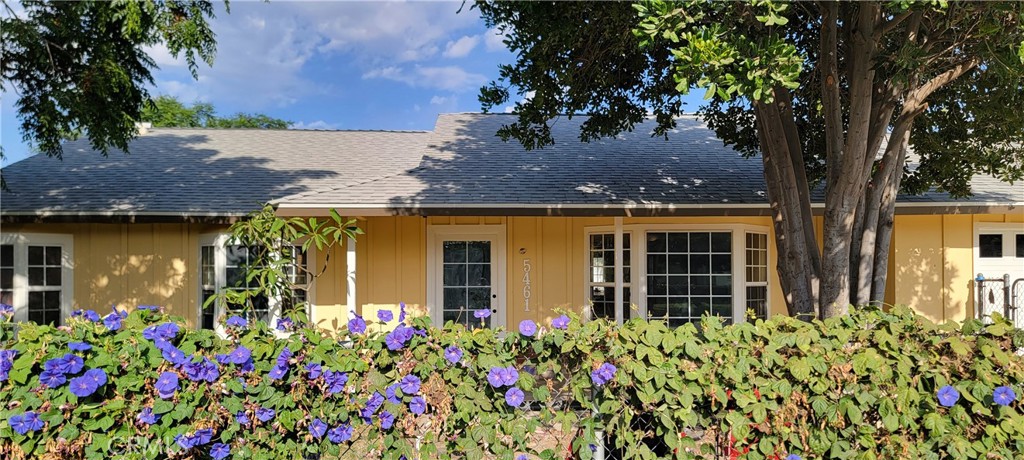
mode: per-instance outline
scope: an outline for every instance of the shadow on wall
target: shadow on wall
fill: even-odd
[[[968,299],[953,298],[951,293],[966,292],[953,285],[959,277],[959,268],[945,260],[941,243],[931,245],[921,245],[905,250],[909,253],[900,259],[896,266],[896,272],[888,276],[896,276],[897,303],[909,306],[920,314],[937,323],[961,317],[966,314]],[[966,291],[968,295],[974,291],[969,286]]]
[[[52,212],[104,209],[120,212],[163,212],[173,214],[204,212],[210,213],[257,209],[265,202],[288,195],[309,191],[311,183],[332,178],[339,174],[327,168],[298,168],[288,155],[277,159],[265,149],[280,147],[263,145],[256,141],[233,141],[229,146],[204,135],[176,135],[158,132],[141,136],[133,142],[131,155],[113,150],[107,158],[92,150],[83,139],[66,144],[63,160],[37,155],[5,168],[2,173],[11,191],[2,193],[6,211],[26,210]],[[39,172],[60,170],[60,174],[48,175]],[[260,155],[246,154],[260,149]]]

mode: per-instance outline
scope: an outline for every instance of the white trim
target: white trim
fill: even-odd
[[[623,301],[624,276],[623,269],[623,226],[621,217],[614,217],[614,224],[615,227],[613,240],[614,248],[614,280],[615,286],[614,305],[615,323],[621,325],[625,321],[622,309]]]
[[[356,278],[357,274],[356,269],[357,260],[356,241],[354,237],[348,237],[346,241],[346,295],[347,319],[352,321],[357,315]]]
[[[770,203],[659,203],[655,202],[605,203],[542,204],[538,203],[455,203],[439,205],[431,205],[411,204],[397,207],[390,203],[298,202],[276,202],[278,209],[302,208],[387,210],[392,209],[586,209],[650,209],[654,210],[675,209],[769,209]],[[1010,208],[1024,206],[1024,202],[993,202],[989,201],[977,202],[904,202],[896,202],[895,207],[1005,207]],[[824,208],[826,204],[822,203],[811,203],[812,208]]]
[[[445,238],[463,240],[491,241],[492,312],[491,323],[492,328],[505,327],[508,314],[506,292],[506,224],[483,224],[481,225],[427,225],[426,268],[427,296],[428,310],[434,325],[443,326],[443,291],[439,289],[442,275],[440,268],[443,260],[442,243]]]
[[[622,232],[622,236],[629,235],[631,239],[631,303],[637,305],[639,317],[647,318],[647,256],[646,235],[648,231],[683,232],[727,232],[731,234],[733,321],[737,323],[746,321],[746,281],[745,238],[747,233],[769,234],[769,227],[746,224],[681,224],[660,223],[656,224],[638,224],[590,226],[584,227],[584,273],[587,277],[584,281],[584,300],[590,301],[590,251],[589,242],[591,235]],[[621,260],[622,256],[618,250],[622,247],[621,241],[616,242],[616,279],[617,285],[622,282]],[[770,315],[770,299],[771,295],[769,286],[766,302],[766,308]],[[771,247],[769,243],[767,257],[771,258]],[[770,270],[767,277],[771,278]]]
[[[74,302],[74,257],[74,236],[65,234],[25,233],[2,233],[0,237],[0,244],[13,245],[14,267],[12,305],[15,310],[14,321],[28,321],[28,293],[30,289],[28,281],[28,246],[61,246],[61,306],[62,322],[72,314]]]
[[[973,267],[972,279],[981,274],[987,279],[1001,278],[1006,273],[985,273],[980,266],[987,265],[994,265],[999,266],[1004,264],[1016,267],[1018,262],[1024,266],[1024,259],[1016,258],[1016,234],[1024,234],[1024,223],[992,222],[975,222],[973,227],[972,240],[972,259]],[[1003,247],[1003,258],[980,258],[979,238],[980,234],[1004,234]],[[1011,278],[1024,275],[1011,274]],[[1020,268],[1020,273],[1024,273],[1024,268]]]

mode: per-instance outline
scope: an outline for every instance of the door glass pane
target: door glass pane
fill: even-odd
[[[443,241],[442,246],[442,318],[444,322],[450,321],[464,325],[470,328],[491,326],[491,316],[482,320],[473,314],[478,310],[492,310],[492,292],[491,241]]]
[[[13,297],[14,249],[13,245],[0,245],[0,303],[9,305],[13,305]]]
[[[1024,234],[1017,234],[1015,238],[1016,251],[1016,258],[1024,258]]]
[[[982,258],[999,258],[1003,257],[1003,234],[981,234],[979,237],[979,256]]]

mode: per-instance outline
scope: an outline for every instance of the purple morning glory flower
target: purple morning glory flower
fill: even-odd
[[[69,342],[68,347],[73,351],[87,351],[92,349],[92,346],[87,343],[83,342]]]
[[[401,379],[400,383],[400,387],[402,391],[405,395],[414,395],[418,393],[420,389],[421,385],[421,380],[416,376],[410,374]]]
[[[83,375],[82,376],[71,379],[69,384],[70,392],[80,398],[87,397],[95,393],[99,386],[96,383],[94,379]]]
[[[253,361],[250,357],[250,359],[241,365],[239,366],[238,370],[243,373],[253,372],[251,371],[255,370],[255,366]]]
[[[157,423],[161,417],[160,415],[154,413],[150,407],[146,407],[137,415],[137,420],[148,425],[152,425]]]
[[[384,409],[381,413],[379,417],[381,422],[381,428],[385,430],[391,429],[393,425],[395,420],[395,416],[388,411]]]
[[[528,460],[528,456],[525,454],[519,454],[516,458],[516,460]]]
[[[445,349],[444,354],[444,358],[452,364],[457,364],[461,361],[463,354],[462,350],[455,345],[451,345]]]
[[[345,384],[347,383],[348,377],[345,372],[327,370],[324,374],[324,379],[327,386],[327,391],[331,394],[336,394],[344,390]]]
[[[256,409],[255,414],[256,418],[262,422],[267,422],[274,418],[275,412],[273,409],[260,407],[260,408]]]
[[[388,322],[393,320],[393,313],[389,310],[378,310],[377,315],[378,319],[383,322]]]
[[[474,317],[479,319],[483,319],[488,317],[491,316],[491,310],[489,309],[479,309],[474,311]]]
[[[239,411],[236,415],[236,420],[240,425],[244,426],[248,426],[251,422],[251,421],[247,414],[243,411]]]
[[[57,369],[66,374],[76,374],[82,370],[84,366],[84,362],[82,358],[69,353],[64,355],[64,357],[60,358]]]
[[[115,331],[119,330],[122,326],[122,318],[119,314],[111,313],[103,318],[103,323],[106,328],[111,331]]]
[[[385,338],[385,343],[388,349],[392,351],[396,351],[401,349],[404,345],[404,341],[402,340],[400,335],[396,334],[397,329],[387,334]]]
[[[305,366],[305,368],[308,374],[308,378],[312,380],[317,378],[321,376],[323,372],[322,367],[319,363],[310,363]]]
[[[272,368],[268,374],[267,374],[269,378],[273,380],[277,380],[283,378],[287,374],[288,370],[287,366],[276,365]]]
[[[351,426],[347,424],[331,429],[328,433],[328,439],[333,443],[337,444],[350,440],[353,433],[353,430]]]
[[[993,401],[997,404],[1003,406],[1008,406],[1016,400],[1016,395],[1014,391],[1011,387],[1007,386],[1000,386],[995,389],[993,393]]]
[[[149,305],[139,305],[138,307],[137,305],[137,310],[142,311],[157,311],[161,308],[159,306]]]
[[[57,388],[64,384],[67,380],[65,375],[55,370],[45,370],[39,375],[40,383],[50,388]]]
[[[959,393],[954,387],[947,385],[940,388],[937,392],[937,399],[942,406],[951,407],[956,404],[960,397]]]
[[[227,327],[240,328],[244,328],[248,326],[248,321],[244,318],[237,315],[233,315],[227,319],[226,324]]]
[[[286,346],[277,357],[275,362],[277,366],[288,366],[290,360],[294,355],[290,348]]]
[[[399,307],[400,312],[398,320],[400,323],[404,322],[404,321],[406,317],[406,305],[404,302],[400,302]]]
[[[364,333],[366,330],[366,323],[364,319],[360,316],[356,316],[348,322],[348,328],[351,333],[360,334]]]
[[[591,373],[591,379],[594,384],[598,386],[603,386],[613,379],[617,369],[612,363],[604,363],[599,366],[600,367]]]
[[[196,438],[196,445],[204,445],[210,442],[214,433],[212,429],[208,428],[204,428],[202,429],[196,430],[193,436]]]
[[[24,435],[31,431],[37,431],[42,430],[44,426],[44,422],[40,420],[37,414],[31,410],[20,415],[16,415],[10,416],[8,420],[9,424],[14,431],[20,435]]]
[[[571,320],[568,316],[563,314],[553,319],[551,323],[553,328],[562,330],[566,330]]]
[[[318,439],[322,438],[328,430],[328,425],[318,418],[315,418],[310,425],[309,430],[312,436]]]
[[[375,413],[377,409],[381,407],[385,401],[385,399],[380,393],[376,392],[367,400],[366,408],[372,413]]]
[[[190,381],[200,381],[215,382],[220,375],[219,369],[215,363],[204,357],[200,361],[196,362],[188,361],[181,367]]]
[[[187,362],[185,353],[176,347],[172,345],[162,348],[162,355],[165,360],[175,365],[181,365]]]
[[[168,399],[172,397],[178,388],[179,383],[179,379],[177,374],[173,372],[165,371],[160,376],[154,385],[154,387],[158,392],[159,396],[163,399]]]
[[[162,324],[149,326],[143,330],[143,337],[149,340],[155,340],[159,339],[170,340],[177,336],[180,330],[179,326],[177,324],[168,322]]]
[[[802,460],[802,457],[796,454],[790,454],[784,459],[787,460]]]
[[[527,319],[520,322],[519,327],[519,331],[522,335],[526,336],[531,337],[537,332],[537,326],[535,322],[531,320]]]
[[[396,384],[389,385],[386,389],[385,393],[386,401],[390,403],[398,404],[402,401],[398,398],[396,394],[399,387],[399,383],[394,383]]]
[[[286,331],[290,330],[294,328],[294,324],[291,318],[286,317],[284,318],[280,318],[277,320],[276,329],[279,331]]]
[[[100,315],[96,311],[92,310],[83,310],[85,311],[79,310],[83,313],[80,315],[89,321],[94,322],[100,322]]]
[[[184,450],[188,450],[194,447],[199,439],[192,435],[179,434],[174,437],[174,439],[178,446]]]
[[[489,371],[487,377],[488,382],[492,387],[497,388],[502,386],[505,379],[504,374],[508,371],[503,367],[492,367]]]
[[[512,387],[507,390],[505,394],[505,399],[507,404],[512,407],[519,407],[523,403],[525,399],[525,395],[523,391],[516,387]]]
[[[97,387],[102,387],[107,381],[107,374],[101,369],[90,369],[83,374],[82,377],[88,378],[94,381]]]
[[[519,375],[517,370],[513,366],[509,366],[504,373],[503,378],[502,384],[509,386],[514,385],[518,380]]]
[[[210,452],[210,456],[215,460],[222,460],[226,458],[230,455],[230,447],[228,444],[220,443],[214,443],[211,447]]]
[[[0,315],[7,316],[13,316],[14,314],[14,309],[12,305],[8,304],[0,303]]]
[[[229,353],[227,358],[228,362],[233,364],[240,365],[244,364],[250,359],[251,355],[251,351],[247,348],[245,346],[239,345],[236,349]]]
[[[414,414],[420,415],[424,413],[426,409],[426,402],[424,398],[420,396],[414,396],[409,403],[409,410]]]

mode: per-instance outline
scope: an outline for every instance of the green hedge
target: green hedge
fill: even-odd
[[[283,324],[285,335],[262,324],[230,325],[228,337],[179,327],[161,311],[139,310],[124,317],[86,312],[60,328],[21,323],[15,340],[8,322],[0,346],[0,458],[207,458],[286,459],[319,453],[322,458],[591,458],[598,429],[624,458],[711,458],[717,446],[734,458],[1021,459],[1024,452],[1024,406],[1019,399],[1024,381],[1024,360],[1014,352],[1024,345],[1024,335],[1004,322],[935,325],[903,308],[890,311],[859,310],[848,316],[809,324],[780,316],[764,323],[724,326],[714,319],[670,330],[661,322],[631,321],[619,328],[602,321],[582,323],[575,317],[560,317],[557,326],[522,324],[519,331],[464,330],[460,325],[434,329],[421,317],[389,334],[344,331],[336,337],[310,327]]]

